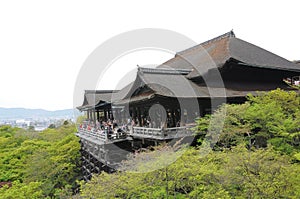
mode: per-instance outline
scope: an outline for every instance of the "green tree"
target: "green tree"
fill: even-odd
[[[37,197],[33,194],[33,198],[50,197],[55,198],[62,198],[63,196],[72,194],[73,189],[77,188],[76,180],[80,178],[80,152],[79,154],[80,147],[79,140],[75,135],[76,130],[75,125],[70,124],[54,129],[47,129],[41,133],[35,132],[24,131],[17,128],[13,128],[6,126],[0,128],[0,181],[13,181],[13,188],[5,189],[1,189],[3,193],[2,195],[8,198],[32,198],[32,197],[25,197],[23,192],[30,193],[35,190],[37,191]],[[19,188],[19,196],[17,193]],[[16,193],[15,197],[12,196]]]
[[[22,199],[29,199],[27,198],[34,199],[38,199],[42,198],[42,192],[40,188],[41,183],[37,182],[31,182],[27,184],[21,183],[17,181],[15,181],[12,186],[11,188],[6,187],[0,188],[0,199],[17,199],[15,198]]]
[[[55,124],[51,124],[47,127],[51,129],[52,129],[56,128]]]
[[[257,97],[249,96],[249,101],[240,105],[223,105],[212,115],[197,119],[195,131],[199,139],[199,146],[182,149],[171,148],[165,145],[136,155],[124,163],[125,170],[111,174],[103,173],[94,176],[90,182],[81,184],[81,196],[96,198],[165,198],[169,197],[176,198],[300,198],[300,180],[297,175],[300,171],[299,132],[299,96],[294,92],[286,92],[278,90],[267,93],[260,93]],[[210,154],[206,150],[213,146],[214,142],[217,142]],[[171,160],[170,164],[166,164],[166,160]]]

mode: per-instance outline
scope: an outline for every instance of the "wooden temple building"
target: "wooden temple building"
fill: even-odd
[[[155,145],[161,142],[192,135],[190,128],[193,124],[195,119],[211,112],[223,103],[243,103],[249,93],[255,94],[259,91],[268,91],[278,88],[292,91],[300,76],[300,64],[292,62],[259,47],[237,38],[232,31],[220,36],[180,52],[176,53],[175,57],[169,60],[155,68],[138,68],[135,81],[120,90],[85,91],[83,104],[78,109],[85,112],[89,121],[96,126],[108,121],[115,127],[121,128],[125,135],[104,135],[94,130],[80,127],[77,134],[81,139],[84,163],[84,168],[87,180],[93,172],[102,170],[107,167],[111,169],[112,162],[117,163],[126,158],[126,154],[134,149],[149,145]],[[123,153],[118,150],[112,150],[114,145],[123,148]],[[109,156],[118,157],[116,161]]]

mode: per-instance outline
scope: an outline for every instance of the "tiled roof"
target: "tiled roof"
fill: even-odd
[[[119,91],[117,90],[85,90],[84,99],[82,106],[78,107],[77,108],[81,110],[82,109],[94,107],[98,104],[102,102],[105,103],[111,103],[112,95],[117,92]]]
[[[266,50],[247,42],[240,39],[236,38],[234,33],[231,31],[227,33],[215,38],[185,50],[177,53],[174,58],[171,59],[157,67],[162,68],[187,69],[194,70],[187,76],[191,78],[203,75],[213,68],[218,68],[222,67],[225,63],[231,59],[233,59],[250,66],[256,67],[300,72],[300,67],[296,64],[270,52]]]
[[[83,107],[92,107],[102,102],[112,103],[116,102],[117,104],[135,101],[140,101],[149,99],[156,95],[180,98],[187,98],[200,97],[204,98],[217,97],[232,97],[245,96],[249,93],[254,93],[258,90],[263,91],[271,90],[284,85],[281,84],[276,85],[274,84],[260,84],[250,83],[243,87],[239,85],[230,85],[231,89],[214,87],[209,89],[204,85],[198,85],[190,79],[209,74],[208,72],[215,68],[221,69],[222,67],[226,67],[226,63],[233,60],[238,63],[243,67],[247,67],[266,68],[275,70],[290,71],[300,73],[299,61],[292,62],[259,47],[235,37],[233,30],[222,35],[195,46],[177,53],[174,57],[156,68],[138,68],[136,80],[119,91],[86,91],[83,105],[79,109]]]

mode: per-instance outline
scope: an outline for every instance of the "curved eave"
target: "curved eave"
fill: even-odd
[[[268,66],[266,65],[264,66],[252,64],[251,65],[243,62],[239,62],[238,65],[242,65],[252,67],[259,68],[263,68],[267,69],[276,70],[286,71],[300,73],[300,66],[299,69],[295,68],[289,68],[277,66]]]
[[[136,96],[131,98],[127,98],[117,101],[112,104],[116,105],[123,105],[131,103],[136,103],[140,102],[147,101],[154,98],[157,95],[155,94],[149,94],[151,95],[141,96]]]

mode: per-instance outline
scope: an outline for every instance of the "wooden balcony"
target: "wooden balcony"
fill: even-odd
[[[105,132],[101,131],[103,132],[93,130],[79,129],[76,135],[83,139],[84,139],[99,145],[112,143],[121,141],[125,140],[130,136],[134,138],[139,138],[161,140],[168,140],[176,138],[179,138],[187,136],[191,136],[194,134],[191,130],[192,126],[183,126],[185,127],[163,128],[157,128],[139,127],[135,127],[131,128],[130,132],[122,133],[115,133],[109,134]]]
[[[123,132],[121,134],[120,132],[108,133],[107,131],[103,131],[89,130],[82,128],[78,128],[78,133],[77,131],[76,135],[81,138],[92,142],[99,145],[105,144],[112,143],[124,140],[127,138],[127,134]]]
[[[184,126],[184,127],[164,128],[155,128],[137,127],[133,127],[131,134],[132,137],[141,138],[146,138],[158,140],[167,140],[171,139],[184,137],[193,135],[193,132],[191,130],[191,126]]]

